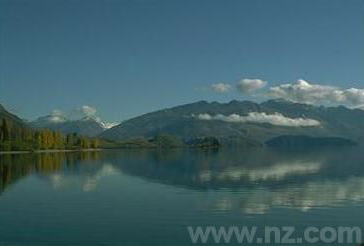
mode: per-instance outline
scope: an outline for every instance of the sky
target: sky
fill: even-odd
[[[227,102],[234,99],[262,101],[274,97],[283,97],[294,101],[317,104],[342,104],[352,107],[364,107],[364,0],[307,0],[303,1],[281,0],[270,1],[262,0],[185,0],[181,1],[159,0],[82,0],[0,0],[0,103],[12,112],[25,119],[33,120],[54,110],[70,113],[85,106],[95,109],[98,116],[109,122],[118,122],[150,111],[201,100]]]

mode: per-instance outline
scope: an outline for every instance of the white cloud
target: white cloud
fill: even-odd
[[[290,100],[296,102],[312,104],[335,105],[342,104],[351,107],[359,106],[364,104],[364,89],[355,89],[357,88],[344,89],[337,87],[317,84],[313,84],[301,79],[294,83],[283,84],[278,86],[269,88],[268,96],[276,98],[282,98]]]
[[[242,93],[250,93],[263,88],[267,85],[267,82],[259,79],[243,79],[238,82],[237,89]]]
[[[66,121],[67,119],[66,115],[61,110],[55,109],[54,109],[50,115],[49,120],[50,121],[54,123],[61,123]]]
[[[92,107],[87,105],[84,105],[80,107],[79,106],[78,111],[84,115],[84,116],[89,117],[95,116],[97,111],[96,109]]]
[[[286,117],[279,113],[269,114],[256,112],[252,112],[247,115],[243,116],[236,114],[232,114],[227,116],[219,114],[213,116],[208,114],[200,114],[196,116],[197,119],[204,120],[218,120],[226,122],[235,123],[245,123],[249,122],[254,123],[268,123],[274,125],[283,126],[296,127],[300,127],[319,126],[320,122],[316,120],[312,119],[300,118],[292,118]]]
[[[226,93],[230,91],[232,89],[230,84],[224,83],[216,83],[211,86],[212,90],[216,91],[214,92],[222,93]]]
[[[349,103],[356,106],[363,106],[364,102],[364,89],[363,89],[349,88],[351,89],[344,90],[343,93],[344,99]]]

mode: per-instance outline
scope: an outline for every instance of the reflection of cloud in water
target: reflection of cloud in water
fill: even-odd
[[[299,186],[276,189],[272,190],[268,188],[259,188],[251,190],[243,190],[238,194],[243,196],[243,200],[231,199],[223,198],[223,204],[230,204],[230,206],[225,208],[225,210],[235,209],[240,207],[247,214],[264,214],[269,212],[270,208],[275,207],[298,209],[305,212],[315,208],[334,207],[342,206],[344,202],[359,202],[364,201],[364,178],[355,177],[342,182],[335,181],[310,182]],[[216,204],[217,209],[221,208],[221,203],[219,200]]]
[[[227,211],[231,209],[232,207],[232,201],[229,199],[224,198],[224,199],[219,200],[216,205],[215,208],[215,210],[222,211]]]
[[[346,201],[358,202],[364,200],[364,178],[355,177],[345,181],[339,182],[330,181],[322,182],[311,182],[306,184],[301,187],[293,188],[288,191],[280,191],[272,193],[272,204],[277,206],[290,207],[300,207],[304,211],[317,207],[332,206],[338,206]]]
[[[63,174],[57,173],[58,174],[53,174],[49,176],[49,179],[53,186],[53,188],[58,189],[69,186],[72,182],[73,181],[72,179],[74,178],[65,176]]]
[[[248,207],[244,208],[244,213],[249,214],[253,214],[251,215],[258,214],[265,214],[269,212],[269,205],[265,204],[257,204],[256,206],[252,207]]]
[[[105,164],[102,168],[102,169],[97,172],[94,176],[90,176],[86,177],[86,179],[83,183],[83,190],[86,192],[95,190],[98,184],[99,179],[103,177],[111,176],[119,174],[120,172],[119,170],[115,168],[110,164]]]
[[[269,180],[281,180],[289,176],[317,173],[321,167],[321,163],[317,162],[306,162],[296,161],[298,162],[283,163],[267,167],[263,167],[254,169],[249,169],[242,167],[230,168],[225,170],[221,173],[217,174],[217,180],[230,180],[237,181],[241,179],[246,179],[254,181]],[[209,181],[213,178],[213,174],[209,171],[201,173],[199,177],[200,181],[204,182]]]
[[[198,180],[203,183],[223,182],[228,184],[230,182],[237,184],[241,182],[240,189],[235,190],[227,196],[214,201],[212,206],[218,211],[241,210],[247,214],[265,214],[269,212],[271,208],[286,208],[297,209],[305,212],[315,208],[336,207],[344,206],[348,202],[354,203],[364,201],[364,177],[356,177],[350,176],[345,179],[327,179],[305,182],[291,182],[297,177],[301,177],[312,174],[318,174],[323,170],[324,162],[316,161],[293,161],[269,166],[247,167],[235,167],[226,169],[222,171],[204,171],[198,175]],[[244,184],[249,185],[253,183],[256,184],[248,189]],[[290,180],[289,185],[285,185],[284,180]]]
[[[68,187],[71,185],[80,184],[81,184],[83,191],[87,192],[95,190],[98,184],[99,180],[103,177],[111,176],[115,175],[120,174],[120,170],[117,169],[110,164],[104,164],[101,169],[96,172],[95,174],[91,175],[86,174],[81,176],[75,175],[65,175],[60,173],[54,174],[49,176],[51,182],[54,188],[57,189]]]

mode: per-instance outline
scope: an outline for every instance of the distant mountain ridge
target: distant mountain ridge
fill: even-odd
[[[95,136],[109,140],[118,141],[137,139],[155,139],[155,137],[164,135],[176,137],[186,143],[196,143],[202,139],[217,139],[221,145],[234,146],[232,145],[258,146],[263,145],[273,139],[283,140],[279,137],[285,136],[283,143],[310,143],[311,139],[305,139],[301,137],[322,138],[314,143],[328,142],[332,140],[334,145],[340,137],[340,143],[364,142],[364,111],[359,109],[350,109],[343,106],[333,107],[318,106],[296,103],[279,99],[259,103],[233,100],[228,103],[209,102],[201,101],[160,110],[152,112],[127,120],[116,126],[108,129],[97,119],[86,117],[76,120],[70,120],[60,115],[50,115],[41,117],[30,123],[26,123],[0,105],[0,119],[7,119],[14,125],[23,127],[28,125],[35,129],[46,128],[55,131],[60,131],[64,134],[75,133],[86,136]]]
[[[54,131],[59,131],[64,134],[75,133],[85,136],[89,137],[96,136],[103,132],[103,131],[109,127],[109,124],[102,122],[99,118],[95,117],[84,117],[80,119],[75,120],[71,120],[61,114],[53,115],[48,115],[37,118],[35,121],[29,122],[25,122],[17,116],[13,114],[8,111],[0,104],[0,124],[3,118],[7,120],[14,126],[21,127],[29,127],[35,129],[48,129]]]
[[[40,129],[44,128],[49,129],[53,131],[59,131],[64,134],[77,133],[77,134],[90,137],[98,135],[105,130],[102,125],[94,119],[89,117],[85,117],[81,119],[77,120],[68,120],[67,118],[61,119],[58,121],[52,121],[51,115],[40,117],[36,120],[30,123],[30,126],[34,129]]]
[[[364,142],[364,111],[357,109],[349,109],[343,106],[335,107],[327,107],[310,105],[291,102],[283,99],[275,99],[261,103],[257,103],[249,101],[240,101],[234,100],[228,103],[209,102],[203,101],[160,110],[142,115],[123,122],[117,126],[103,132],[100,137],[113,140],[117,140],[128,139],[138,137],[153,137],[160,133],[173,135],[188,140],[200,137],[217,137],[220,141],[233,144],[240,141],[258,141],[262,143],[279,136],[286,135],[304,135],[314,137],[340,137],[360,142]],[[304,126],[305,121],[314,122],[320,122],[316,125],[313,124]],[[255,122],[250,118],[254,117],[258,117]],[[278,125],[281,119],[283,125]],[[286,126],[291,124],[296,127]]]

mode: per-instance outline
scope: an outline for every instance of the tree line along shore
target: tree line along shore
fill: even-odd
[[[25,125],[20,126],[12,124],[12,122],[6,119],[2,119],[0,125],[0,152],[17,151],[35,151],[58,150],[66,150],[89,149],[97,149],[100,145],[100,140],[97,138],[92,138],[78,135],[77,133],[72,133],[65,135],[58,131],[52,131],[48,129],[44,129],[34,130]]]

